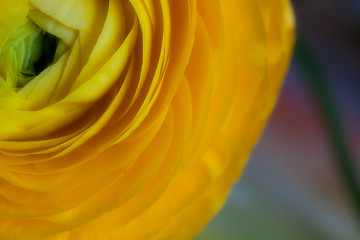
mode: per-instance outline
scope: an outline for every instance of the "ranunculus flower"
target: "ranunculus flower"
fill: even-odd
[[[1,240],[109,240],[188,239],[195,235],[223,204],[232,183],[238,178],[248,156],[275,103],[292,48],[294,21],[288,0],[20,0],[0,0],[0,10],[0,236]]]

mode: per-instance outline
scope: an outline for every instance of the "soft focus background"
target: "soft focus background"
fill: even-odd
[[[298,56],[295,56],[286,80],[277,106],[243,174],[242,180],[235,184],[229,199],[222,210],[194,240],[360,240],[360,221],[336,160],[335,147],[331,139],[328,126],[329,121],[324,115],[324,110],[311,86],[307,72]],[[353,166],[358,182],[360,177],[360,0],[294,0],[293,3],[297,17],[298,31],[319,68],[334,102],[337,116],[340,120],[340,125]]]

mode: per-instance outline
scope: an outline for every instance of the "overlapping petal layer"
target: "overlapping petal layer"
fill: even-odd
[[[59,38],[64,44],[63,53],[55,56],[55,61],[21,89],[16,89],[7,84],[6,74],[1,74],[0,85],[0,239],[54,240],[111,239],[190,239],[215,214],[222,204],[233,182],[238,178],[245,161],[274,105],[291,54],[294,20],[288,0],[180,0],[107,0],[32,0],[0,1],[4,8],[0,23],[4,30],[0,31],[0,49],[27,18],[45,31]]]

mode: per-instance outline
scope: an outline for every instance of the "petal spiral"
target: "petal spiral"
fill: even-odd
[[[2,11],[0,18],[0,65],[4,46],[25,21],[31,21],[44,31],[60,39],[63,44],[56,50],[54,62],[21,88],[15,88],[8,84],[8,71],[0,71],[0,239],[9,240],[27,239],[32,240],[174,239],[188,239],[195,235],[222,205],[232,184],[239,176],[247,158],[274,106],[291,54],[294,38],[294,19],[289,0],[158,0],[62,0],[0,0]]]

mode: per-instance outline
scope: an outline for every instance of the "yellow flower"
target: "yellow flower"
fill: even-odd
[[[232,183],[238,178],[246,160],[274,105],[291,54],[294,20],[288,0],[102,0],[0,0],[0,239],[5,240],[83,240],[188,239],[195,235],[222,205]]]

